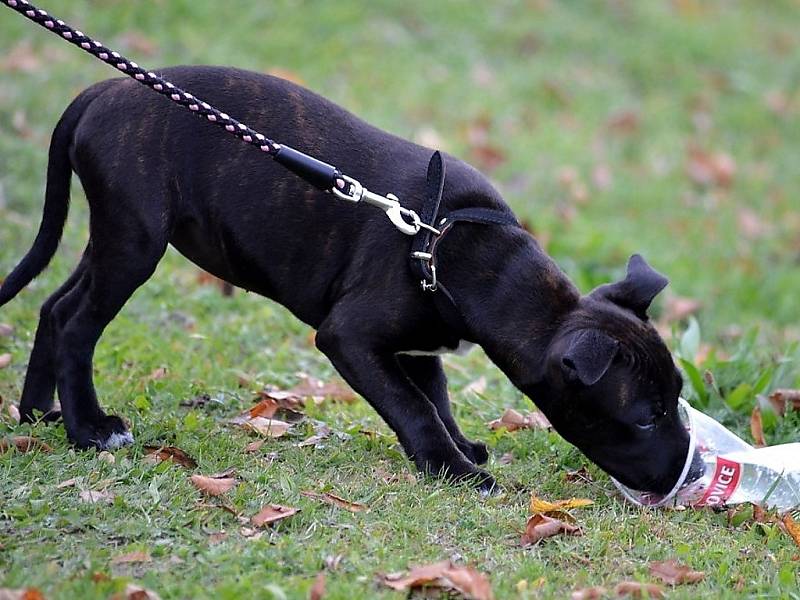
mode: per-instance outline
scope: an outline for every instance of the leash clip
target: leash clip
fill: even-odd
[[[411,254],[412,258],[426,262],[431,273],[431,281],[429,282],[425,279],[420,280],[420,284],[423,291],[428,291],[435,292],[438,288],[436,269],[435,265],[433,263],[433,255],[428,252],[416,251]]]
[[[341,175],[341,179],[346,183],[345,190],[335,186],[332,189],[333,194],[340,199],[355,203],[363,201],[384,211],[388,218],[397,229],[407,235],[415,235],[422,229],[428,230],[438,235],[439,231],[432,227],[422,222],[420,218],[416,212],[401,206],[399,200],[395,195],[390,193],[385,196],[369,191],[360,182],[346,175]]]

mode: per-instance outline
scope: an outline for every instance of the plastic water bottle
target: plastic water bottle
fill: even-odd
[[[664,495],[630,489],[613,480],[627,500],[643,506],[663,506],[673,504],[696,507],[707,506],[722,506],[749,502],[781,511],[787,511],[800,507],[800,442],[763,448],[755,448],[728,430],[715,420],[690,406],[681,398],[680,405],[681,417],[690,434],[690,445],[684,470],[672,491]]]

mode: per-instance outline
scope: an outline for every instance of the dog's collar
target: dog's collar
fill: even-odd
[[[441,153],[437,151],[432,157],[428,166],[426,191],[420,214],[420,221],[430,226],[422,229],[412,238],[411,267],[413,274],[420,279],[421,290],[432,293],[435,306],[445,324],[457,333],[460,339],[467,339],[468,333],[464,317],[448,290],[439,279],[436,268],[436,249],[455,223],[462,222],[491,225],[510,225],[519,226],[518,221],[510,211],[480,207],[458,209],[444,215],[439,215],[446,171]]]

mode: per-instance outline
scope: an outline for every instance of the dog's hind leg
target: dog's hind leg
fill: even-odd
[[[439,357],[433,356],[417,356],[398,354],[397,358],[402,368],[415,385],[423,392],[435,407],[440,418],[453,440],[464,455],[474,463],[478,465],[485,464],[488,459],[488,452],[484,443],[471,441],[464,436],[452,415],[448,393],[446,376]]]
[[[102,226],[106,231],[92,231],[92,248],[86,270],[71,291],[59,300],[53,308],[52,313],[58,393],[62,408],[62,415],[69,438],[79,447],[112,448],[131,443],[133,439],[122,419],[113,415],[106,415],[99,406],[92,378],[92,360],[95,347],[103,331],[138,287],[150,277],[166,249],[166,235],[161,224],[137,220],[138,215],[127,214],[122,222],[103,214]],[[92,224],[100,223],[101,219],[93,219]]]
[[[33,411],[39,411],[43,421],[54,421],[60,418],[60,411],[52,411],[56,384],[55,353],[51,316],[54,305],[70,292],[77,284],[87,269],[89,247],[87,247],[76,269],[70,276],[43,304],[40,311],[40,317],[28,366],[19,408],[22,422],[34,422],[38,417]]]

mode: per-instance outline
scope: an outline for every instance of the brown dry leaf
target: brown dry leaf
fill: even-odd
[[[293,424],[280,420],[261,417],[255,417],[244,422],[242,426],[266,437],[276,438],[284,436]]]
[[[536,514],[529,518],[526,524],[526,528],[521,538],[521,544],[523,547],[538,543],[543,539],[560,534],[571,535],[582,535],[582,530],[578,526],[553,518],[540,514]]]
[[[185,452],[179,448],[171,446],[145,446],[145,459],[152,462],[170,461],[187,468],[193,469],[198,466],[196,461]]]
[[[269,504],[258,513],[251,518],[251,522],[254,526],[259,527],[265,526],[287,518],[297,513],[300,509],[274,504]]]
[[[650,574],[665,583],[673,586],[677,585],[698,583],[705,578],[705,573],[692,570],[689,566],[678,563],[676,560],[666,560],[668,561],[652,562],[649,566],[649,570]]]
[[[228,533],[223,530],[218,532],[212,533],[209,535],[208,540],[209,545],[215,545],[221,543],[228,538]]]
[[[137,585],[128,583],[124,592],[125,593],[119,593],[112,596],[110,600],[161,600],[160,596],[153,591]]]
[[[326,382],[310,376],[305,376],[301,382],[289,390],[286,391],[304,400],[311,400],[318,404],[325,400],[329,400],[348,403],[355,402],[358,397],[352,389],[344,382],[336,378],[330,380]]]
[[[79,496],[81,501],[85,503],[112,503],[115,497],[113,493],[103,490],[85,490],[80,492]]]
[[[669,296],[665,302],[664,311],[661,320],[667,323],[682,321],[692,315],[696,314],[702,307],[702,303],[698,300],[692,298],[677,296]]]
[[[573,591],[571,595],[571,600],[598,600],[607,596],[608,590],[603,587],[597,586],[595,587],[589,587]]]
[[[710,153],[695,147],[689,149],[686,171],[691,180],[698,185],[710,187],[715,186],[727,188],[731,186],[736,170],[735,160],[727,153]]]
[[[564,478],[567,482],[594,482],[593,478],[591,474],[585,466],[581,466],[578,470],[573,471],[569,471],[565,473]]]
[[[330,437],[331,431],[330,427],[326,424],[322,424],[315,427],[315,434],[298,443],[297,446],[300,447],[314,446],[315,447]]]
[[[800,389],[777,389],[769,395],[769,400],[777,413],[781,416],[785,416],[787,409],[790,411],[800,411]]]
[[[162,380],[167,377],[168,373],[168,369],[162,366],[155,369],[151,372],[147,378],[148,381],[153,381]]]
[[[621,135],[629,135],[638,131],[641,124],[641,117],[639,112],[634,110],[629,109],[616,112],[609,117],[606,122],[606,127],[610,132]]]
[[[0,588],[0,600],[44,600],[44,596],[41,591],[36,588],[15,589],[5,588]]]
[[[781,522],[786,531],[794,541],[799,548],[800,546],[800,525],[795,521],[790,513],[786,513],[782,518]]]
[[[430,587],[457,591],[465,597],[474,600],[493,600],[494,597],[488,577],[484,574],[471,567],[454,565],[451,561],[443,561],[428,565],[413,567],[407,575],[399,574],[387,574],[380,577],[380,583],[398,591],[408,591],[423,588]]]
[[[648,598],[655,599],[659,599],[664,598],[664,591],[662,587],[655,584],[643,583],[632,581],[626,581],[615,585],[614,592],[618,597],[629,596],[636,598],[643,598],[646,592]]]
[[[6,368],[7,367],[11,364],[12,360],[12,355],[9,353],[2,353],[4,354],[0,354],[0,369]]]
[[[210,496],[218,496],[227,492],[237,485],[237,479],[230,477],[218,477],[198,475],[192,475],[190,479],[193,485],[202,492]]]
[[[321,600],[324,598],[326,591],[325,585],[326,581],[325,573],[321,570],[316,577],[314,583],[311,588],[309,592],[309,600]]]
[[[7,411],[9,415],[14,422],[19,423],[21,418],[18,407],[12,403],[7,404]]]
[[[151,555],[147,552],[143,551],[136,551],[117,556],[111,559],[111,564],[116,565],[118,564],[152,562]]]
[[[754,440],[754,446],[758,448],[767,446],[763,429],[763,424],[760,407],[757,404],[754,408],[751,414],[750,421],[750,426],[751,434]]]
[[[13,436],[9,438],[0,439],[0,453],[4,452],[14,446],[19,452],[24,453],[30,452],[38,450],[47,453],[52,452],[52,448],[48,445],[35,438],[28,436]]]
[[[499,419],[494,420],[488,423],[489,428],[493,430],[504,428],[511,432],[521,429],[549,429],[552,427],[544,414],[539,411],[528,412],[527,414],[523,414],[513,409],[508,408]]]
[[[253,441],[245,446],[245,452],[250,453],[254,453],[259,451],[266,441],[267,440],[261,439]]]
[[[470,151],[472,159],[482,168],[487,171],[492,171],[507,161],[507,154],[503,148],[492,143],[490,133],[492,126],[491,117],[484,115],[469,123],[466,132],[467,141]]]
[[[73,478],[63,481],[56,485],[56,489],[63,489],[76,486],[78,482],[78,478]]]
[[[314,499],[342,508],[351,512],[360,512],[368,509],[369,507],[365,504],[349,501],[329,492],[319,493],[311,491],[301,491],[301,495],[310,498]]]
[[[12,325],[4,323],[0,323],[0,337],[8,337],[12,336],[14,332],[14,328]]]

